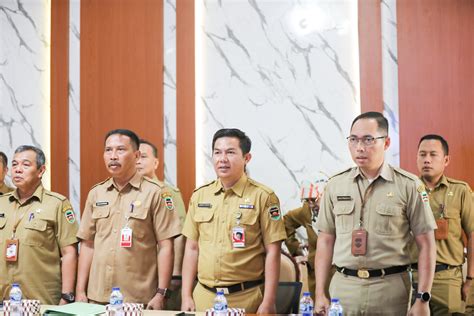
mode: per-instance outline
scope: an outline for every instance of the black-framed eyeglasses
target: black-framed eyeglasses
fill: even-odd
[[[367,136],[359,137],[361,138],[354,136],[349,136],[346,138],[350,146],[357,146],[360,140],[363,146],[371,146],[375,144],[376,140],[380,139],[384,139],[388,136],[378,136],[380,137]]]

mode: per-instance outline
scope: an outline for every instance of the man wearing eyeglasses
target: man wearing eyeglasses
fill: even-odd
[[[285,228],[288,238],[284,241],[289,251],[292,256],[301,256],[305,257],[306,263],[308,270],[308,285],[313,301],[315,298],[314,294],[315,286],[315,278],[314,261],[316,252],[317,236],[313,226],[316,222],[319,211],[320,199],[325,187],[326,181],[321,179],[313,183],[305,182],[301,184],[300,192],[300,196],[303,203],[301,207],[292,210],[285,214],[283,218],[285,224]],[[307,257],[303,250],[301,242],[296,237],[296,230],[300,227],[304,227],[307,237],[308,249],[309,253]]]
[[[415,241],[419,249],[418,265],[419,269],[419,282],[416,302],[409,311],[409,315],[429,315],[429,300],[435,265],[436,249],[433,231],[436,226],[429,204],[428,197],[421,182],[416,176],[398,168],[391,166],[384,161],[384,153],[390,145],[388,134],[388,120],[379,112],[368,112],[360,115],[354,119],[348,139],[350,152],[356,166],[334,176],[328,182],[321,203],[321,209],[316,226],[319,232],[317,245],[318,253],[315,260],[316,272],[316,312],[326,312],[329,305],[328,294],[325,290],[332,262],[336,267],[337,271],[332,278],[329,290],[330,297],[340,299],[345,315],[407,315],[411,292],[411,283],[407,269],[411,261],[409,247]]]
[[[473,251],[474,223],[471,192],[469,185],[465,182],[446,177],[443,172],[449,164],[450,160],[448,143],[441,135],[430,134],[422,137],[419,142],[417,157],[417,167],[429,197],[429,201],[438,227],[435,233],[437,252],[435,274],[433,284],[433,298],[429,305],[433,315],[459,315],[465,313],[465,303],[469,293],[474,275],[474,256]],[[466,282],[463,282],[462,267],[464,260],[464,246],[462,238],[463,230],[469,235],[469,242],[467,255],[468,261]],[[468,316],[473,314],[469,311]]]

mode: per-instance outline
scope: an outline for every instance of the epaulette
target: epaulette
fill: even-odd
[[[66,199],[66,197],[58,193],[49,191],[48,190],[44,190],[44,194],[54,197],[60,200],[61,201],[67,200]]]
[[[200,186],[196,188],[195,188],[193,192],[195,192],[201,189],[202,188],[209,186],[217,181],[218,180],[214,180],[212,181],[207,183]]]
[[[262,189],[269,194],[273,194],[275,192],[272,189],[254,180],[250,178],[248,178],[248,181],[254,185]]]
[[[91,189],[95,188],[95,187],[103,184],[109,180],[111,178],[108,178],[98,183],[94,184],[91,188]]]
[[[459,184],[464,185],[468,188],[471,193],[472,191],[468,183],[464,181],[451,178],[447,177],[446,176],[447,181],[455,184]]]
[[[165,183],[165,186],[171,190],[177,193],[181,193],[180,192],[179,188],[173,186],[167,183]]]
[[[9,191],[11,192],[4,193],[1,195],[0,196],[1,197],[8,197],[12,195],[13,195],[14,191]]]
[[[412,173],[409,172],[403,169],[397,167],[391,166],[395,172],[396,172],[416,182],[422,181],[417,177],[417,176]]]
[[[142,178],[146,181],[154,184],[161,188],[164,188],[165,186],[165,185],[162,181],[155,179],[153,179],[145,176]]]
[[[350,167],[348,168],[347,168],[343,170],[336,173],[329,177],[328,181],[333,178],[340,175],[350,171],[355,167]]]

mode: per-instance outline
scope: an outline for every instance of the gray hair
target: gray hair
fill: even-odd
[[[20,153],[31,150],[32,152],[33,150],[36,154],[36,161],[37,169],[38,169],[45,165],[46,161],[45,155],[43,151],[39,148],[34,146],[28,145],[21,145],[15,150],[14,154]]]

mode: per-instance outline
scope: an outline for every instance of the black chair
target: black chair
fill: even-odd
[[[277,314],[298,314],[299,310],[299,303],[302,286],[302,282],[279,282],[277,290],[276,299],[276,310]]]

